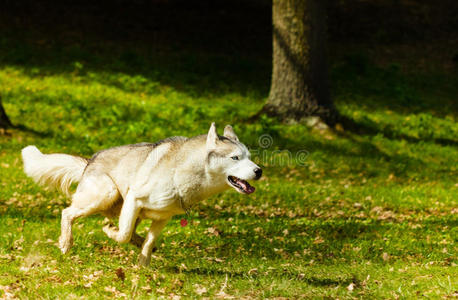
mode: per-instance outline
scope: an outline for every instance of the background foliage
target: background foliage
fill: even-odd
[[[221,3],[164,1],[147,3],[118,1],[109,5],[84,3],[73,4],[7,3],[0,19],[0,91],[7,114],[19,127],[0,137],[0,289],[4,296],[31,297],[140,297],[208,297],[289,298],[328,296],[344,298],[453,297],[457,292],[456,246],[458,185],[457,180],[457,102],[458,89],[456,37],[440,19],[456,25],[456,4],[442,2],[432,6],[419,1],[401,1],[398,7],[390,1],[342,1],[329,7],[329,16],[332,93],[338,109],[354,126],[327,132],[315,131],[304,125],[284,125],[265,117],[254,123],[246,120],[263,106],[270,84],[270,6],[262,1]],[[69,256],[62,256],[55,245],[59,232],[60,212],[70,201],[54,191],[39,188],[23,175],[19,149],[33,143],[44,152],[65,152],[89,157],[98,150],[117,145],[155,140],[174,135],[204,134],[213,120],[220,126],[232,124],[241,139],[251,148],[266,175],[256,184],[257,192],[249,197],[230,191],[206,200],[193,212],[188,227],[180,228],[178,216],[165,229],[150,268],[140,269],[134,266],[138,250],[129,245],[117,245],[102,233],[103,218],[95,216],[78,221],[74,226],[75,244]],[[274,143],[266,149],[259,146],[259,137],[268,134]],[[286,154],[308,153],[304,160],[281,160]]]

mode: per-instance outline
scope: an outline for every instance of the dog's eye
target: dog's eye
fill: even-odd
[[[234,156],[230,158],[233,160],[239,160],[239,157],[238,156]]]

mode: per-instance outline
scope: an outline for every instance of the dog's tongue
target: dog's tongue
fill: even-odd
[[[245,193],[250,194],[254,192],[255,190],[256,189],[252,186],[246,181],[239,179],[237,179],[237,182],[242,188]]]

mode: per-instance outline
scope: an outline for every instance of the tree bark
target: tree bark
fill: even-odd
[[[311,116],[317,116],[328,123],[333,123],[336,113],[330,97],[326,53],[326,26],[324,1],[318,0],[273,0],[273,67],[270,94],[263,111],[284,121],[301,121]]]
[[[5,129],[12,127],[13,127],[12,123],[11,122],[6,114],[6,113],[3,107],[2,102],[0,97],[0,128]]]

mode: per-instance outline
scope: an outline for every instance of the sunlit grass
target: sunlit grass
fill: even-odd
[[[38,295],[44,298],[119,296],[147,298],[157,296],[228,296],[254,298],[276,297],[405,298],[453,296],[457,289],[456,249],[458,188],[457,184],[458,130],[453,102],[457,91],[450,84],[454,79],[432,86],[420,75],[404,74],[392,68],[384,69],[369,65],[363,75],[354,70],[350,62],[339,63],[333,68],[334,96],[339,111],[364,129],[359,133],[346,130],[321,134],[302,125],[287,126],[265,117],[252,124],[245,119],[258,111],[267,97],[265,73],[238,72],[235,61],[226,80],[216,58],[200,61],[181,53],[183,63],[158,63],[162,58],[147,58],[139,54],[121,55],[117,52],[84,62],[71,56],[74,51],[65,56],[41,63],[10,52],[0,60],[0,93],[11,120],[22,128],[10,130],[11,135],[0,137],[1,188],[0,193],[0,293],[16,295],[23,298]],[[166,227],[150,267],[135,268],[138,250],[131,245],[118,245],[102,233],[103,218],[95,216],[80,220],[74,225],[75,245],[68,256],[61,255],[55,244],[59,234],[60,212],[70,201],[63,196],[37,186],[23,174],[19,149],[29,144],[35,144],[45,152],[66,152],[88,157],[97,151],[115,145],[157,140],[174,135],[190,136],[205,133],[211,121],[216,121],[220,131],[225,124],[232,124],[240,138],[253,150],[254,159],[264,167],[264,179],[255,184],[257,192],[243,197],[232,190],[204,201],[191,213],[189,226],[182,228],[177,217]],[[263,149],[258,143],[262,134],[272,137],[272,144]],[[140,61],[137,74],[123,59]],[[247,70],[250,62],[242,61],[239,68]],[[146,223],[140,226],[140,232],[145,233]],[[439,98],[433,90],[443,90]],[[297,153],[305,153],[300,162]],[[197,67],[198,77],[191,71]]]

